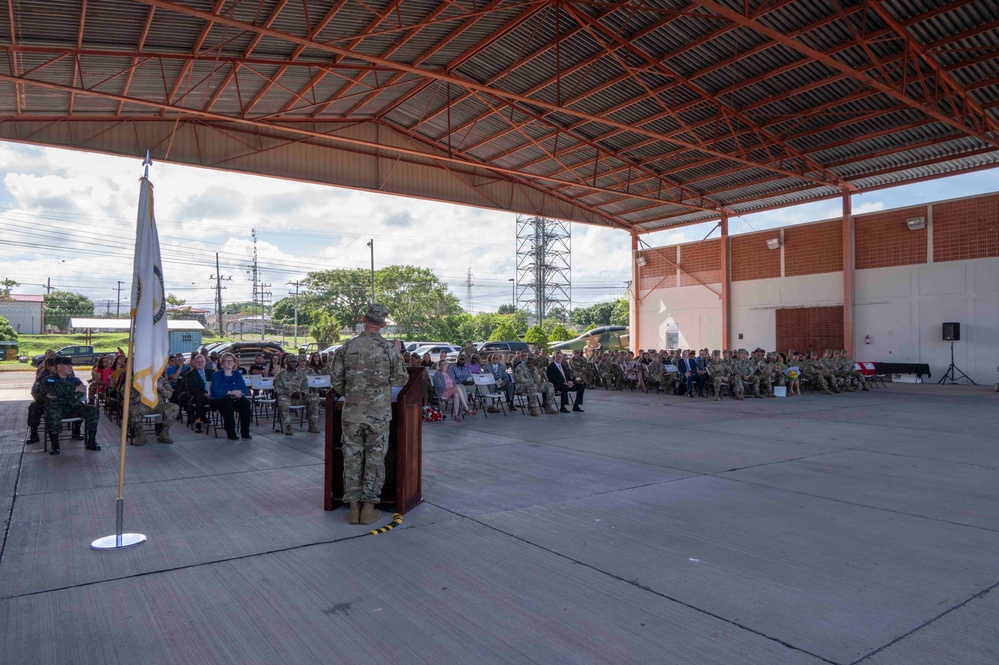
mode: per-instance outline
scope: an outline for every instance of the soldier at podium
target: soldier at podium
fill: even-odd
[[[363,332],[337,350],[329,371],[333,389],[344,397],[342,417],[342,444],[344,460],[343,481],[344,486],[343,501],[349,507],[348,522],[352,524],[370,524],[380,519],[381,511],[374,508],[379,501],[385,477],[384,459],[388,443],[391,415],[391,387],[404,387],[409,377],[401,356],[379,332],[386,324],[388,312],[383,305],[371,303],[362,318]]]

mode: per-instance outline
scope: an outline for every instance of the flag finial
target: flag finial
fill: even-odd
[[[142,163],[144,167],[144,176],[142,177],[148,178],[149,171],[149,167],[152,163],[149,150],[147,149],[144,161]]]

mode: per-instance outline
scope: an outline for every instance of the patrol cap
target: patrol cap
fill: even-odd
[[[718,350],[713,350],[712,353],[713,356],[720,356],[721,354],[722,353]]]
[[[55,361],[55,365],[66,365],[73,366],[72,358],[65,356],[58,356]]]
[[[372,303],[368,305],[365,315],[363,316],[371,322],[380,324],[385,322],[389,313],[386,307],[380,304]]]
[[[52,366],[56,365],[56,360],[57,362],[58,357],[54,356],[50,356],[44,359],[44,366],[49,367],[47,366]]]
[[[740,348],[738,351],[739,354],[744,354],[748,353],[745,348]]]

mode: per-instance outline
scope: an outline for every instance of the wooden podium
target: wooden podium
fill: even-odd
[[[385,483],[381,495],[382,499],[379,508],[397,513],[404,514],[422,502],[422,424],[423,374],[425,368],[408,368],[410,378],[393,399],[388,448],[385,458]],[[344,402],[340,400],[334,401],[334,390],[329,390],[326,397],[324,488],[324,510],[330,511],[343,504],[343,461],[341,417]]]

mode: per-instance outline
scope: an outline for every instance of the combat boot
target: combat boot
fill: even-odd
[[[135,427],[133,436],[132,445],[137,446],[141,446],[145,445],[146,441],[146,434],[144,430],[140,427]]]
[[[534,416],[537,417],[540,415],[538,411],[538,408],[532,406],[530,409],[530,416]]]
[[[163,428],[157,435],[157,441],[164,444],[172,444],[173,442],[169,435],[169,428]]]
[[[40,442],[40,438],[38,432],[38,426],[34,426],[30,428],[30,432],[28,440],[27,439],[26,444],[32,444]]]
[[[49,438],[49,444],[50,448],[49,453],[51,455],[60,455],[60,446],[59,437],[58,433],[50,433],[48,434]]]
[[[359,524],[360,502],[350,502],[348,508],[348,524]]]
[[[860,387],[861,385],[863,392],[867,392],[871,390],[866,381],[866,380],[860,382]]]
[[[308,432],[311,433],[320,433],[321,431],[318,426],[317,424],[311,423],[309,425]]]
[[[85,446],[87,450],[97,451],[101,451],[101,446],[96,443],[96,436],[97,434],[96,429],[92,431],[88,430],[86,434],[86,439]]]
[[[84,436],[81,430],[82,428],[81,423],[73,423],[72,427],[72,431],[71,440],[84,440]]]
[[[374,504],[369,502],[364,502],[359,517],[359,524],[368,525],[380,519],[382,512],[379,510],[375,509]]]
[[[559,414],[558,410],[553,407],[551,404],[545,406],[544,411],[546,414],[553,415],[559,415]]]
[[[292,435],[293,433],[292,426],[289,422],[289,424],[285,424],[284,427],[283,431],[285,435]]]

